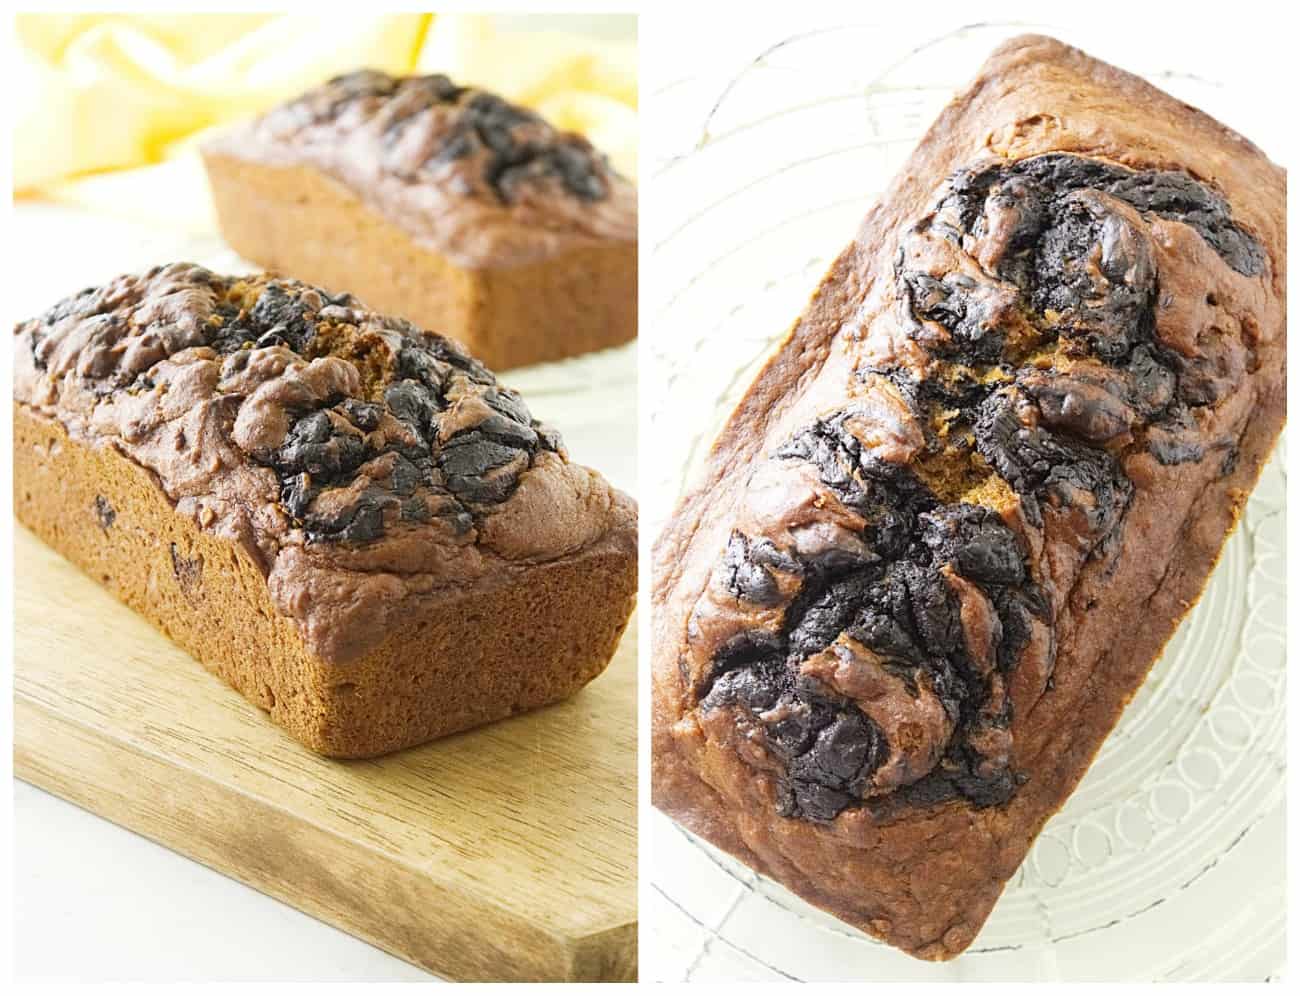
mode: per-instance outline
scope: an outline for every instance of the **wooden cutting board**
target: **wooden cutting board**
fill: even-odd
[[[636,973],[636,619],[608,671],[567,703],[376,760],[341,762],[316,757],[283,733],[257,709],[26,530],[15,524],[15,774],[20,777],[444,977],[466,980],[627,980]]]

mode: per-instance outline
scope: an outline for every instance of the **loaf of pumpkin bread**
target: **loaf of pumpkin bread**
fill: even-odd
[[[727,422],[696,485],[681,501],[654,549],[653,802],[690,829],[852,925],[922,959],[950,959],[969,946],[1045,822],[1070,795],[1182,618],[1196,601],[1285,422],[1285,174],[1243,137],[1144,82],[1051,39],[1029,36],[1005,43],[931,128]]]
[[[568,697],[606,668],[632,610],[636,584],[636,508],[594,472],[572,463],[556,433],[533,419],[524,403],[456,342],[370,311],[353,298],[287,279],[221,277],[195,265],[173,264],[87,289],[15,328],[14,501],[19,520],[245,695],[311,750],[338,758],[379,755]]]
[[[208,143],[202,150],[223,235],[235,250],[262,267],[329,288],[354,292],[371,306],[459,339],[490,368],[498,369],[554,360],[627,342],[637,335],[637,196],[634,184],[614,171],[584,137],[557,130],[535,113],[482,90],[455,85],[443,75],[397,78],[374,71],[358,71],[331,81]]]

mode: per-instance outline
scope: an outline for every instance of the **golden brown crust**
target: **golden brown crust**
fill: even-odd
[[[967,948],[1045,821],[1067,798],[1185,612],[1197,598],[1285,419],[1285,175],[1240,136],[1137,79],[1050,39],[1027,35],[998,48],[968,91],[949,105],[815,293],[809,307],[749,389],[714,445],[700,482],[683,499],[654,550],[653,802],[693,830],[845,920],[920,958],[949,959]],[[1236,459],[1160,459],[1125,437],[1111,447],[1132,492],[1118,527],[1086,562],[1050,510],[1045,528],[1024,525],[1022,503],[1002,487],[994,504],[1024,540],[1031,577],[1049,596],[1056,663],[1050,682],[1025,692],[1012,669],[1009,769],[1025,779],[1002,805],[978,805],[963,796],[902,807],[851,806],[820,822],[776,815],[788,802],[782,774],[749,733],[730,736],[721,710],[699,708],[694,645],[722,626],[714,572],[736,521],[753,522],[752,476],[795,430],[860,390],[858,372],[887,360],[909,370],[929,362],[898,326],[895,262],[905,234],[932,212],[936,188],[955,171],[1012,164],[1049,153],[1066,153],[1121,169],[1179,171],[1222,195],[1247,242],[1262,248],[1262,258],[1211,251],[1187,223],[1137,217],[1125,206],[1106,202],[1121,231],[1148,232],[1162,287],[1155,320],[1160,348],[1250,356],[1233,377],[1233,391],[1197,415],[1205,439],[1226,439]],[[906,433],[888,439],[893,459],[910,460]]]
[[[422,327],[440,330],[461,341],[491,368],[501,369],[557,360],[630,342],[637,335],[637,248],[635,240],[567,246],[540,259],[503,267],[467,266],[419,241],[336,180],[309,165],[260,163],[208,149],[204,157],[224,239],[242,256],[266,268],[328,287],[349,289],[377,310],[406,317]]]
[[[296,625],[273,606],[262,570],[245,547],[205,530],[175,511],[152,474],[108,445],[93,446],[70,437],[59,423],[17,402],[14,407],[15,509],[19,520],[228,682],[314,752],[344,759],[382,754],[562,700],[596,677],[608,664],[635,603],[635,549],[617,539],[547,563],[499,574],[492,584],[464,594],[432,598],[393,628],[384,642],[347,664],[330,664],[308,651]]]

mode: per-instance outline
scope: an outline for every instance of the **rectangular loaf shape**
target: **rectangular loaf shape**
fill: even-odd
[[[239,254],[268,269],[333,289],[350,289],[373,307],[459,339],[490,368],[499,369],[555,360],[628,342],[636,336],[637,296],[636,190],[584,138],[554,129],[534,113],[485,92],[456,86],[441,76],[396,78],[367,70],[340,77],[205,145],[203,155],[223,237]]]
[[[296,281],[222,277],[188,264],[175,264],[87,290],[15,329],[15,508],[19,520],[227,681],[311,750],[339,758],[385,753],[567,698],[602,672],[614,652],[636,599],[636,505],[593,472],[570,462],[559,438],[455,343]]]
[[[845,921],[921,959],[950,959],[968,948],[1044,824],[1068,798],[1206,581],[1285,422],[1285,174],[1244,138],[1139,79],[1048,38],[1024,35],[997,48],[971,86],[943,111],[727,421],[695,486],[682,499],[654,549],[653,803],[691,830]]]

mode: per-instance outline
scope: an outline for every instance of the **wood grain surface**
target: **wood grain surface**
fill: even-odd
[[[15,775],[441,975],[460,980],[624,980],[636,975],[636,619],[607,672],[566,703],[380,759],[340,762],[314,756],[269,722],[262,713],[26,530],[15,525]]]

